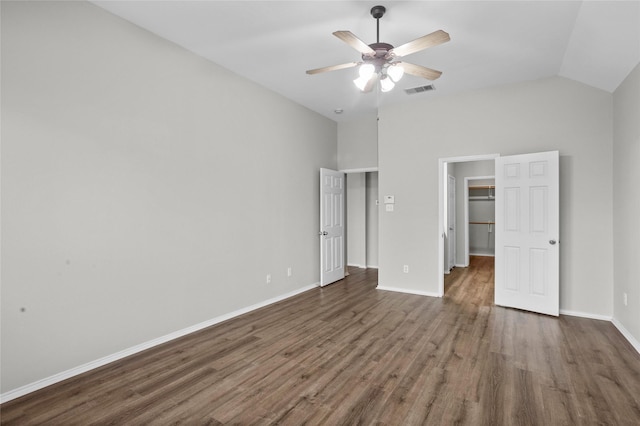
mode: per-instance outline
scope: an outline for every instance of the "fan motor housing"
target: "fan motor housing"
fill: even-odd
[[[368,46],[371,47],[375,52],[376,50],[376,57],[380,56],[381,54],[385,55],[387,54],[389,50],[393,49],[394,46],[390,44],[386,43],[373,43]]]
[[[386,43],[373,43],[369,45],[375,52],[374,56],[363,54],[362,59],[364,63],[369,63],[375,66],[377,71],[381,70],[386,63],[389,58],[388,52],[394,47],[390,44]]]

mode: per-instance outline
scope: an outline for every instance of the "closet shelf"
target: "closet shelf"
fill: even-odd
[[[469,224],[476,224],[491,225],[496,223],[493,221],[470,221]]]
[[[469,190],[473,190],[490,189],[495,189],[495,185],[472,185],[474,186],[469,186]]]
[[[496,197],[492,196],[469,196],[469,200],[472,201],[478,201],[482,200],[489,201],[494,201]]]

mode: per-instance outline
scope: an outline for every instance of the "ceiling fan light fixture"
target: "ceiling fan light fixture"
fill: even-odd
[[[396,83],[401,79],[404,74],[404,69],[401,65],[393,64],[388,67],[387,72],[388,76]]]
[[[372,64],[362,64],[359,69],[359,76],[367,81],[372,77],[375,72],[375,66]]]
[[[366,86],[368,82],[371,77],[365,78],[361,76],[357,78],[353,80],[353,81],[355,85],[360,91],[364,91]]]
[[[383,92],[387,92],[391,91],[394,87],[395,85],[391,78],[390,79],[388,75],[380,80],[380,85],[382,93]]]
[[[359,67],[359,77],[352,81],[359,90],[366,93],[372,91],[379,81],[382,92],[389,92],[394,88],[395,83],[399,82],[405,73],[430,80],[438,79],[443,72],[399,60],[401,57],[412,54],[430,47],[437,46],[450,40],[449,34],[442,30],[438,30],[397,47],[380,41],[379,21],[384,15],[387,9],[383,6],[374,6],[370,12],[372,16],[376,21],[376,43],[367,44],[349,31],[344,30],[332,32],[335,36],[359,52],[362,58],[362,62],[353,62],[315,69],[307,70],[307,74],[315,74],[355,67]]]

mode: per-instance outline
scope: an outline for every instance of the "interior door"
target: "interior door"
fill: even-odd
[[[496,210],[495,304],[556,316],[559,316],[559,155],[557,151],[501,157],[495,159],[496,183]]]
[[[321,273],[320,285],[324,286],[344,278],[345,274],[344,259],[344,220],[345,178],[344,173],[322,168],[320,172],[320,250]]]
[[[448,192],[447,211],[447,231],[448,253],[448,266],[447,264],[448,271],[451,271],[455,265],[456,251],[456,195],[455,189],[456,181],[454,176],[448,174],[448,183],[447,188]]]

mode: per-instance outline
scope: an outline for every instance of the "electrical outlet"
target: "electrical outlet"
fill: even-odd
[[[287,272],[287,276],[290,277],[292,276],[292,268],[290,267],[288,267]]]
[[[271,274],[267,274],[266,278],[266,282],[267,284],[271,283]]]
[[[624,306],[627,306],[628,304],[628,297],[626,292],[624,293],[623,294],[623,300]]]
[[[409,267],[408,265],[404,265],[403,268],[403,272],[405,273],[409,273]]]

